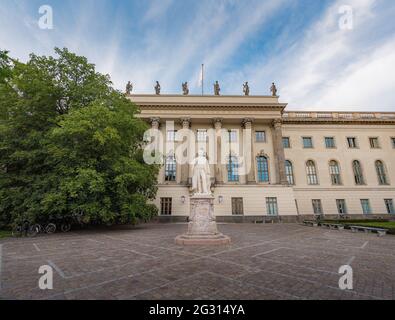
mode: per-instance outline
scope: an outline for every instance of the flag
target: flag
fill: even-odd
[[[204,66],[202,63],[201,69],[199,75],[199,81],[198,83],[199,87],[203,87],[203,82],[204,76],[203,74],[204,70]]]

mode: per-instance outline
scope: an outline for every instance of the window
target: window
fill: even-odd
[[[239,181],[238,168],[238,161],[237,157],[233,156],[230,156],[228,160],[227,171],[228,169],[228,181],[231,182],[235,182]]]
[[[175,130],[168,130],[167,133],[167,141],[176,141],[176,137],[177,131]]]
[[[363,214],[371,214],[372,212],[371,213],[371,208],[369,199],[360,199],[361,203]]]
[[[375,164],[376,170],[380,186],[381,185],[388,185],[388,182],[385,167],[383,162],[379,160],[375,162]]]
[[[330,174],[332,185],[340,185],[342,184],[341,180],[340,169],[338,162],[334,160],[331,160],[329,164]]]
[[[290,138],[288,137],[283,137],[282,139],[283,143],[283,147],[286,149],[287,149],[291,148],[290,143]]]
[[[197,141],[200,142],[206,142],[207,140],[207,130],[200,129],[198,130],[197,131]]]
[[[243,207],[243,198],[232,198],[232,215],[242,215],[244,214]]]
[[[338,212],[341,215],[347,214],[347,212],[346,203],[344,199],[337,199],[336,201]]]
[[[176,181],[176,160],[174,155],[173,155],[166,157],[165,168],[165,181]]]
[[[391,140],[392,146],[395,150],[395,137],[392,137]]]
[[[358,160],[354,160],[352,165],[353,167],[354,178],[355,180],[356,185],[364,185],[364,179],[360,162]]]
[[[311,137],[304,137],[302,138],[303,142],[303,147],[306,148],[313,148],[313,144],[312,139]]]
[[[349,148],[358,148],[357,143],[357,139],[354,137],[348,137],[347,140]]]
[[[387,211],[388,214],[395,214],[395,210],[393,200],[391,199],[385,199],[385,204]]]
[[[318,215],[322,215],[323,213],[322,203],[320,199],[313,199],[312,202],[313,210],[314,214]]]
[[[237,130],[229,130],[228,133],[228,138],[229,142],[237,142],[237,132],[238,134]]]
[[[257,156],[257,170],[258,178],[259,182],[269,182],[269,176],[268,161],[267,157],[263,156],[259,156],[258,158]]]
[[[278,215],[278,211],[277,198],[273,197],[269,197],[267,198],[266,199],[267,211],[268,215],[273,216]]]
[[[372,137],[374,138],[369,138],[370,146],[372,149],[376,149],[380,148],[379,141],[380,140],[376,137]]]
[[[318,185],[318,179],[317,174],[316,167],[313,161],[312,160],[308,160],[306,164],[307,178],[309,186],[310,185]]]
[[[293,185],[295,184],[294,176],[293,171],[293,167],[292,163],[288,160],[286,160],[285,163],[285,171],[288,183],[288,184]]]
[[[335,141],[334,137],[325,137],[325,142],[326,148],[331,149],[336,148]]]
[[[172,213],[172,198],[162,198],[160,199],[161,203],[161,215],[171,215]]]
[[[266,142],[266,135],[265,131],[256,131],[255,134],[256,142]]]

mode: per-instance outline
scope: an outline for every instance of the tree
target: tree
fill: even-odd
[[[0,49],[0,83],[5,81],[6,79],[10,74],[10,67],[11,61],[8,55],[8,52],[6,51],[1,51]]]
[[[0,83],[0,219],[3,223],[27,218],[32,221],[50,220],[56,217],[69,217],[76,213],[82,214],[85,222],[95,221],[100,223],[119,222],[133,222],[150,219],[158,210],[148,202],[155,197],[158,167],[146,165],[142,158],[142,138],[147,125],[135,116],[138,111],[137,107],[112,87],[108,76],[96,73],[94,65],[88,63],[86,58],[75,55],[67,50],[55,48],[57,58],[32,55],[26,64],[15,61],[11,64],[7,63],[8,73],[7,80]]]

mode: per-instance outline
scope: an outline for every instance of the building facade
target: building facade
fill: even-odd
[[[395,113],[371,112],[286,112],[286,104],[279,102],[278,96],[204,96],[182,95],[130,95],[130,99],[139,106],[141,112],[139,116],[160,132],[163,142],[163,161],[158,180],[158,193],[155,202],[160,211],[160,219],[171,221],[185,221],[189,215],[189,201],[192,172],[192,166],[188,163],[178,163],[174,150],[186,141],[179,138],[178,131],[191,130],[194,134],[193,143],[186,143],[185,154],[194,157],[201,148],[214,156],[210,164],[212,189],[215,199],[215,213],[218,221],[296,221],[317,215],[328,217],[349,216],[357,218],[364,217],[395,217]],[[243,164],[249,170],[241,170]],[[158,137],[150,141],[159,141]]]

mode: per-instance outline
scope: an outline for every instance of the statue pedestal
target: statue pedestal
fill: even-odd
[[[180,245],[223,245],[230,244],[231,240],[229,237],[222,234],[218,231],[214,213],[214,197],[211,195],[200,195],[198,194],[191,197],[190,202],[191,203],[190,220],[187,233],[176,237],[175,242]]]

